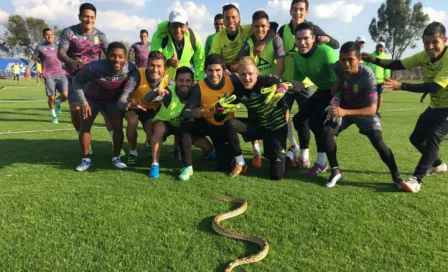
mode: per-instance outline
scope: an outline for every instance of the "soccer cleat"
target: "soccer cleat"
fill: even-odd
[[[172,161],[175,162],[180,162],[182,161],[181,152],[180,154],[180,149],[176,148],[175,147],[172,151]]]
[[[235,163],[234,167],[230,174],[230,177],[233,178],[234,178],[240,175],[241,174],[245,174],[247,172],[248,166],[246,165],[241,165],[237,163]]]
[[[262,163],[261,158],[259,155],[255,155],[252,161],[252,166],[255,168],[260,168],[262,167]]]
[[[55,103],[55,111],[57,115],[61,115],[62,111],[61,108],[61,104],[59,100],[56,100]]]
[[[298,161],[298,165],[301,167],[310,168],[311,164],[310,160],[303,161],[303,160],[299,158],[297,159]]]
[[[119,169],[123,169],[127,168],[127,165],[121,161],[120,157],[117,158],[112,161],[112,163],[115,167]]]
[[[81,172],[88,170],[92,165],[92,163],[90,159],[86,158],[82,159],[82,160],[81,164],[77,166],[76,171]]]
[[[428,169],[427,174],[427,176],[430,176],[438,174],[443,174],[447,173],[448,169],[447,165],[444,161],[442,164],[436,167],[432,166]]]
[[[328,169],[328,167],[326,163],[324,166],[322,166],[317,163],[314,164],[314,165],[307,174],[307,176],[312,177],[312,176],[316,176],[322,173],[325,173]]]
[[[213,152],[211,153],[206,157],[202,155],[201,154],[201,158],[202,160],[211,161],[216,161],[216,154],[217,153]]]
[[[58,117],[52,117],[52,123],[55,124],[59,124],[58,119]]]
[[[401,177],[399,177],[394,180],[394,184],[396,187],[396,188],[400,190],[403,189],[402,186],[402,185],[404,181]]]
[[[411,177],[407,182],[403,182],[401,185],[403,189],[407,192],[409,192],[416,193],[420,191],[421,184],[419,182],[416,177]]]
[[[126,162],[127,166],[132,167],[136,166],[136,162],[138,158],[138,157],[132,154],[131,153],[128,157],[127,164]]]
[[[158,178],[160,177],[159,172],[159,165],[157,165],[153,164],[150,169],[149,173],[149,177],[154,178]]]
[[[298,161],[296,159],[292,159],[292,160],[288,157],[286,157],[286,159],[289,164],[292,168],[296,168],[300,165],[298,165]]]
[[[342,173],[339,171],[332,171],[331,175],[328,180],[328,181],[325,186],[328,188],[333,188],[337,183],[339,181],[342,179]]]
[[[193,168],[191,167],[184,167],[181,171],[181,172],[178,177],[180,179],[178,180],[184,181],[188,181],[193,174]]]

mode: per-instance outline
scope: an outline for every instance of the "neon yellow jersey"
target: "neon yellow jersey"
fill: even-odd
[[[430,105],[431,108],[448,108],[448,49],[446,49],[443,56],[433,63],[431,61],[431,57],[424,51],[416,54],[408,58],[401,60],[401,62],[406,69],[409,69],[417,67],[421,67],[423,76],[423,81],[426,83],[434,82],[441,86],[443,89],[436,93],[430,93],[431,102]]]
[[[42,65],[40,63],[36,63],[36,72],[38,73],[42,73]]]
[[[166,108],[163,102],[156,116],[153,119],[154,122],[158,121],[162,121],[167,122],[173,126],[179,127],[183,120],[182,113],[185,107],[185,102],[182,102],[177,95],[174,84],[167,87],[171,94],[171,102]]]
[[[14,74],[20,74],[20,68],[19,64],[13,64],[13,68]]]
[[[241,49],[244,43],[249,39],[252,34],[252,25],[240,25],[239,30],[237,35],[233,41],[228,38],[226,30],[224,29],[218,32],[214,37],[212,43],[212,47],[210,53],[215,53],[220,55],[224,57],[225,62],[226,66],[231,66],[237,62],[237,56]]]

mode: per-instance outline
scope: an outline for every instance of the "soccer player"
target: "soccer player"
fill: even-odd
[[[348,42],[341,47],[339,61],[334,65],[334,69],[337,79],[335,86],[336,93],[332,100],[328,109],[328,113],[325,125],[325,137],[327,149],[327,155],[331,170],[331,174],[325,186],[329,188],[334,187],[338,181],[342,179],[342,175],[337,158],[337,150],[335,138],[334,136],[339,134],[353,124],[356,124],[360,133],[367,136],[373,146],[389,169],[394,183],[400,188],[403,182],[395,160],[394,155],[389,147],[384,143],[381,124],[379,119],[376,115],[377,100],[376,81],[375,75],[370,68],[360,63],[361,49],[359,44],[355,42]]]
[[[167,67],[166,72],[170,79],[174,79],[177,68],[184,66],[189,67],[193,64],[196,82],[204,78],[204,64],[205,56],[203,46],[199,36],[194,31],[189,28],[188,21],[188,16],[185,10],[181,9],[173,9],[169,15],[169,20],[163,22],[158,25],[157,29],[153,35],[151,43],[151,51],[161,51],[165,56],[167,60]]]
[[[132,45],[130,50],[129,52],[129,56],[134,56],[135,58],[135,65],[139,68],[145,68],[147,67],[148,57],[149,52],[151,43],[149,42],[148,41],[148,31],[144,29],[140,31],[140,42],[137,42]]]
[[[213,39],[216,34],[217,33],[225,28],[224,22],[224,18],[222,14],[216,14],[214,18],[214,23],[215,33],[210,35],[207,37],[204,49],[205,53],[205,57],[209,55],[212,45]]]
[[[263,139],[266,145],[270,147],[266,152],[270,160],[270,178],[274,180],[281,180],[285,174],[286,152],[287,126],[289,111],[288,106],[283,96],[289,91],[299,92],[304,90],[304,86],[301,82],[287,83],[281,83],[279,78],[272,76],[260,76],[256,64],[253,59],[249,57],[245,57],[239,61],[239,81],[235,86],[235,90],[231,98],[234,97],[234,101],[225,102],[226,98],[221,98],[216,105],[216,112],[225,114],[228,109],[228,103],[241,103],[245,105],[248,111],[249,118],[240,118],[230,119],[225,122],[225,126],[226,134],[235,156],[235,164],[233,169],[230,174],[232,178],[237,177],[247,169],[240,145],[238,133],[252,140],[258,139]]]
[[[252,33],[252,25],[241,25],[241,21],[239,9],[233,4],[230,4],[223,6],[223,13],[224,19],[225,29],[218,32],[213,39],[212,44],[211,53],[215,53],[223,56],[224,58],[227,70],[232,73],[237,72],[238,66],[238,59],[237,57],[245,41],[251,37]]]
[[[166,58],[160,51],[151,51],[148,56],[147,68],[140,68],[131,72],[128,80],[125,85],[120,101],[136,101],[136,107],[132,107],[125,112],[125,118],[128,124],[126,132],[129,148],[128,166],[135,166],[138,158],[137,145],[137,133],[138,121],[142,122],[146,136],[146,146],[148,153],[151,149],[150,146],[153,128],[153,124],[152,120],[160,106],[160,102],[150,103],[145,102],[145,95],[152,90],[161,89],[165,89],[169,83],[168,77],[165,73]],[[123,103],[119,105],[122,110],[124,110],[128,107],[128,103]]]
[[[206,77],[200,81],[190,90],[190,94],[183,113],[185,120],[195,121],[190,123],[190,137],[199,138],[209,136],[212,142],[216,152],[216,163],[218,171],[226,171],[230,170],[233,155],[230,151],[224,128],[224,122],[229,119],[233,118],[234,114],[230,113],[223,119],[215,120],[215,106],[219,99],[223,97],[232,95],[234,91],[234,84],[239,81],[237,75],[225,76],[226,68],[224,58],[217,54],[212,53],[206,57],[205,66],[205,71]]]
[[[314,31],[313,23],[304,22],[296,27],[296,45],[299,53],[294,55],[296,68],[300,76],[299,80],[301,81],[308,77],[319,89],[300,107],[300,111],[293,117],[294,125],[299,134],[305,135],[307,132],[303,131],[308,127],[304,124],[309,120],[309,126],[314,133],[318,154],[316,162],[307,175],[314,176],[327,171],[328,167],[326,163],[324,126],[323,125],[325,117],[325,109],[328,105],[332,96],[330,90],[336,80],[334,73],[333,66],[338,60],[338,56],[332,48],[325,44],[318,43],[318,40]]]
[[[39,81],[40,80],[43,84],[44,82],[44,80],[42,74],[42,66],[40,61],[39,58],[36,62],[36,80],[37,86],[40,86]]]
[[[378,96],[377,111],[376,115],[380,118],[382,118],[380,111],[381,105],[382,105],[382,101],[384,86],[383,88],[384,82],[384,80],[390,78],[390,71],[389,69],[385,69],[372,63],[366,63],[366,65],[370,67],[374,72],[376,76],[377,84],[377,92]],[[385,51],[385,43],[381,42],[377,44],[376,49],[371,55],[376,58],[383,59],[388,59],[388,58],[387,54],[383,51]]]
[[[86,65],[77,73],[73,79],[74,97],[82,108],[80,127],[80,140],[83,158],[81,164],[75,169],[78,171],[85,171],[93,165],[90,158],[91,128],[96,117],[100,110],[103,110],[109,119],[113,128],[113,142],[114,146],[112,163],[116,168],[123,169],[127,167],[126,164],[121,161],[120,156],[124,137],[122,128],[123,124],[123,112],[118,106],[118,102],[124,88],[125,82],[128,77],[130,72],[136,68],[131,62],[127,61],[127,54],[125,46],[119,42],[114,42],[108,45],[106,60],[94,61]],[[127,103],[127,101],[120,101],[120,103]]]
[[[189,91],[193,84],[194,80],[194,73],[189,67],[180,67],[177,71],[175,78],[175,85],[170,85],[166,89],[157,89],[146,94],[145,101],[153,101],[157,96],[162,96],[161,105],[153,120],[154,124],[154,132],[151,139],[152,148],[153,152],[151,168],[149,174],[150,178],[159,178],[159,159],[163,143],[168,136],[174,134],[182,137],[180,141],[182,158],[184,166],[179,175],[179,179],[183,181],[189,180],[193,173],[191,154],[191,139],[188,133],[183,133],[188,127],[185,123],[182,113],[189,96]],[[185,137],[189,138],[189,144],[185,144]]]
[[[423,33],[423,42],[425,50],[410,57],[400,60],[384,60],[373,57],[368,54],[361,54],[364,60],[387,69],[395,70],[406,69],[411,69],[415,67],[421,67],[423,75],[423,79],[424,83],[403,83],[386,78],[384,86],[386,89],[401,90],[417,93],[424,93],[422,100],[429,93],[431,100],[430,106],[425,111],[419,118],[417,122],[414,130],[410,137],[410,141],[422,155],[412,177],[401,185],[408,192],[418,192],[426,175],[439,174],[447,172],[447,165],[439,157],[440,144],[448,134],[448,55],[446,43],[448,39],[444,25],[438,22],[433,22],[426,27]]]
[[[282,39],[272,30],[270,28],[269,15],[264,11],[256,11],[252,17],[252,30],[254,34],[252,37],[245,42],[238,55],[238,59],[248,56],[252,57],[255,61],[260,75],[273,75],[280,79],[284,71],[284,60],[285,56]]]
[[[70,107],[72,123],[79,135],[80,128],[80,106],[73,95],[74,91],[72,87],[72,79],[81,68],[92,61],[99,59],[101,50],[106,53],[108,42],[105,34],[94,27],[96,20],[96,10],[95,6],[89,3],[83,3],[79,9],[79,16],[80,23],[64,29],[59,40],[58,57],[65,65],[65,69],[67,73],[67,77],[69,81],[68,100]],[[105,120],[106,126],[109,132],[110,137],[113,138],[113,129],[105,113],[101,112]],[[55,99],[56,106],[60,103],[59,99]]]
[[[285,81],[297,80],[301,77],[298,72],[295,66],[294,55],[296,55],[298,51],[295,42],[295,33],[294,31],[298,25],[307,21],[306,19],[310,12],[308,0],[292,0],[290,8],[290,13],[291,19],[289,23],[282,26],[278,31],[278,35],[282,38],[285,51],[285,70],[282,75],[281,79]],[[304,167],[310,167],[309,152],[310,132],[308,123],[304,124],[303,134],[299,134],[299,143],[298,145],[294,135],[293,123],[289,122],[288,125],[288,137],[291,144],[289,149],[295,153],[300,150],[299,157],[294,161],[290,161],[293,163],[293,167],[299,166]],[[319,43],[327,44],[329,46],[335,49],[339,49],[339,42],[333,38],[316,25],[314,25],[315,34]],[[300,107],[307,98],[301,94],[295,95],[288,95],[288,103],[290,110],[291,110],[295,100]],[[313,83],[310,79],[306,78],[301,82],[309,89],[307,93],[313,93]]]
[[[57,115],[61,114],[61,110],[60,103],[66,100],[68,96],[68,81],[65,70],[63,69],[61,61],[58,59],[57,55],[58,47],[54,42],[55,38],[52,30],[48,28],[44,28],[43,33],[45,41],[36,47],[31,60],[28,65],[28,71],[32,67],[35,60],[38,64],[42,63],[43,76],[45,80],[46,92],[48,99],[48,104],[52,117],[52,122],[58,125],[58,119]],[[56,91],[60,92],[59,103],[55,103]],[[37,71],[36,67],[36,78],[38,81]]]
[[[19,84],[20,68],[20,64],[19,66],[18,61],[14,61],[16,62],[14,63],[12,68],[14,76],[13,78],[13,82],[15,83],[17,78],[17,84]]]

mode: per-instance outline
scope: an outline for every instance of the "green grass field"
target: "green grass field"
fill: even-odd
[[[341,167],[344,174],[344,180],[332,190],[324,187],[328,174],[312,179],[305,177],[305,170],[290,170],[284,180],[276,183],[267,179],[268,161],[264,161],[263,169],[249,169],[248,175],[231,180],[226,173],[215,172],[214,162],[200,161],[198,150],[194,151],[195,174],[189,182],[180,182],[176,179],[180,166],[170,162],[172,139],[167,141],[161,160],[161,178],[155,181],[146,177],[150,162],[144,151],[142,130],[139,139],[140,166],[123,171],[112,169],[110,138],[103,126],[103,119],[99,116],[93,134],[93,171],[78,173],[73,170],[80,163],[81,155],[77,136],[72,128],[66,103],[58,125],[52,124],[43,87],[37,87],[34,81],[21,81],[20,85],[12,85],[11,81],[1,80],[0,103],[0,271],[222,271],[226,264],[238,257],[255,253],[258,249],[255,245],[226,238],[214,233],[211,227],[213,216],[236,207],[227,203],[207,198],[208,193],[248,199],[249,207],[244,215],[224,222],[225,226],[252,233],[265,238],[272,248],[264,261],[235,270],[242,271],[448,271],[447,227],[448,223],[448,195],[447,176],[427,177],[420,193],[412,194],[396,191],[388,172],[366,137],[359,134],[354,125],[337,139]],[[419,103],[420,95],[400,92],[386,94],[382,112],[385,142],[392,148],[405,180],[411,175],[420,156],[408,140],[418,117],[427,105]],[[245,155],[248,162],[251,157],[251,147],[245,144]],[[446,140],[442,145],[441,157],[447,159]],[[315,159],[315,146],[312,142],[311,155]]]

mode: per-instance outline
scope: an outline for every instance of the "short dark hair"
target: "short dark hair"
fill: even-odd
[[[140,32],[140,34],[146,33],[149,37],[149,34],[147,30],[146,29],[142,29]]]
[[[43,32],[43,36],[45,36],[45,34],[47,31],[51,31],[53,30],[49,28],[45,28],[45,30],[44,28],[42,34]]]
[[[309,4],[308,0],[293,0],[291,4],[290,10],[292,10],[294,5],[298,3],[305,3],[305,6],[306,10],[309,10]]]
[[[300,24],[296,27],[295,32],[296,35],[297,33],[298,32],[304,30],[310,30],[313,36],[314,35],[315,35],[314,25],[310,22],[304,22]]]
[[[221,65],[225,70],[225,61],[223,57],[221,55],[213,53],[213,54],[208,55],[205,60],[205,66],[204,64],[205,69],[207,69],[209,65],[217,64]]]
[[[269,17],[267,13],[265,11],[261,10],[259,10],[254,13],[252,17],[252,21],[263,19],[267,19],[269,22]]]
[[[361,49],[359,43],[351,41],[349,42],[347,42],[342,45],[340,50],[340,54],[343,53],[348,53],[354,51],[358,57],[359,57],[361,53]]]
[[[216,20],[220,20],[224,18],[223,14],[219,13],[221,14],[216,14],[214,18],[214,23]]]
[[[107,48],[107,54],[111,53],[114,49],[123,49],[125,53],[126,54],[127,54],[127,50],[124,44],[120,42],[115,41],[115,42],[110,43]]]
[[[223,13],[224,15],[225,11],[227,11],[231,9],[236,9],[240,15],[240,12],[238,8],[233,4],[226,4],[228,5],[224,5],[223,8]]]
[[[435,21],[431,23],[424,29],[423,36],[431,36],[436,34],[439,33],[441,38],[445,38],[446,36],[446,30],[443,24],[439,22],[435,22]]]
[[[191,68],[184,66],[181,67],[176,70],[175,80],[176,80],[178,79],[178,75],[181,74],[186,74],[186,73],[190,74],[192,81],[194,80],[194,74],[192,70],[191,69]]]
[[[94,12],[96,16],[97,11],[95,6],[93,4],[89,3],[84,3],[80,6],[79,11],[80,16],[85,10],[90,10],[94,11]]]
[[[148,55],[148,65],[151,61],[156,60],[163,60],[165,64],[166,63],[166,59],[165,55],[161,52],[159,51],[151,51]]]

